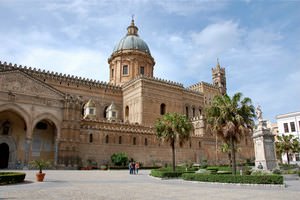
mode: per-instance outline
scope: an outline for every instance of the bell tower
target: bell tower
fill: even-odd
[[[225,68],[221,68],[220,64],[219,63],[219,59],[217,59],[217,64],[215,68],[212,68],[212,74],[213,84],[218,87],[220,92],[222,95],[226,94],[227,90],[226,85],[226,83]]]

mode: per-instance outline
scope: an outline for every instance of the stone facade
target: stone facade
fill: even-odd
[[[102,82],[33,68],[14,65],[0,62],[0,146],[3,151],[0,163],[1,168],[13,168],[20,164],[25,165],[31,160],[39,158],[51,160],[58,166],[69,167],[84,165],[89,161],[94,161],[99,165],[109,162],[112,154],[118,152],[126,152],[129,157],[139,161],[148,166],[159,165],[171,162],[171,149],[168,145],[157,140],[153,127],[156,119],[168,112],[178,112],[186,115],[194,125],[194,129],[191,139],[182,147],[176,147],[176,153],[177,163],[190,162],[199,162],[204,159],[210,162],[227,162],[227,155],[215,150],[222,144],[219,140],[216,145],[216,137],[205,133],[205,121],[203,115],[204,108],[209,105],[215,95],[226,92],[226,84],[225,69],[220,67],[219,62],[212,71],[213,75],[213,84],[202,82],[186,88],[182,84],[153,77],[153,70],[155,62],[146,44],[137,35],[137,28],[132,20],[126,37],[122,39],[108,60],[110,69],[110,83]],[[238,155],[240,159],[254,158],[253,145],[249,137],[240,143],[242,150]],[[8,161],[5,160],[8,154]],[[127,37],[132,37],[129,41]]]

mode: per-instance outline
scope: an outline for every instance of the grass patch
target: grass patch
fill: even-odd
[[[0,172],[0,185],[10,184],[15,183],[23,182],[25,178],[26,174],[25,173],[17,172]]]

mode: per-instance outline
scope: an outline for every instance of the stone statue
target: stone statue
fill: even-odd
[[[258,120],[261,121],[263,120],[262,114],[262,111],[260,105],[256,108],[256,112],[255,110]]]

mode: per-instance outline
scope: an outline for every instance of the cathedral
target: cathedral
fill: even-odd
[[[110,158],[113,153],[125,152],[128,157],[140,162],[145,166],[159,166],[171,162],[171,149],[169,144],[159,141],[156,137],[154,126],[155,121],[166,113],[177,112],[185,115],[193,124],[193,129],[190,140],[181,147],[176,147],[176,163],[199,163],[206,160],[210,163],[228,163],[227,154],[220,151],[222,140],[205,131],[205,118],[203,114],[205,107],[209,106],[214,96],[226,93],[226,83],[225,68],[221,67],[219,61],[212,69],[212,83],[200,82],[185,88],[183,84],[154,77],[153,73],[155,61],[146,42],[138,34],[138,29],[133,19],[127,29],[127,33],[117,44],[108,60],[109,68],[109,82],[97,81],[85,78],[48,71],[4,62],[0,62],[0,168],[15,168],[26,166],[29,161],[37,159],[49,160],[57,167],[70,169],[86,165],[91,162],[97,165],[110,164]],[[253,143],[251,137],[246,137],[239,144],[240,151],[237,156],[241,160],[254,158]]]

